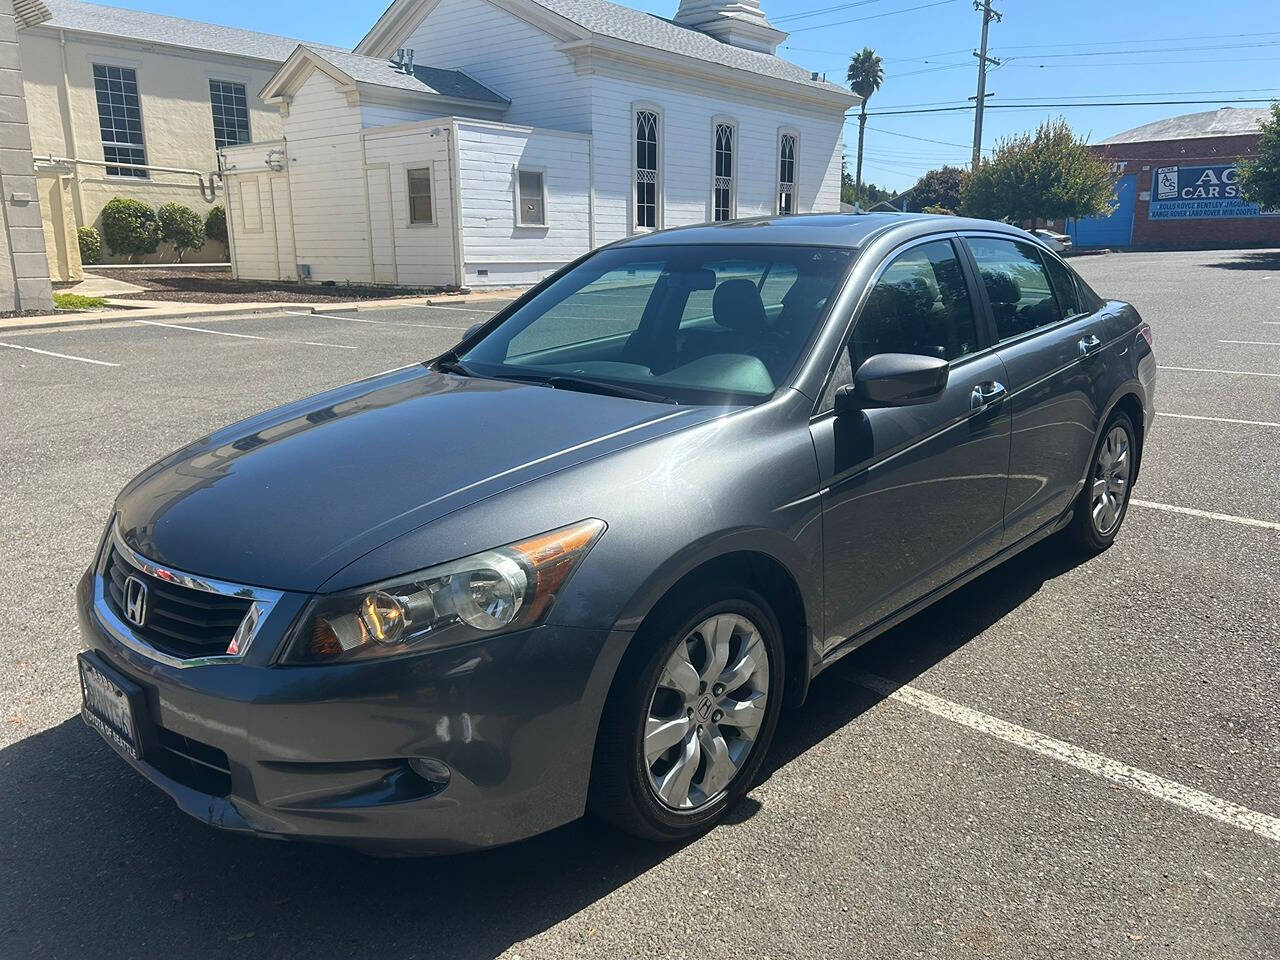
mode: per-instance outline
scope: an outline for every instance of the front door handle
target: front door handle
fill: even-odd
[[[1101,348],[1102,344],[1100,339],[1096,335],[1090,334],[1077,341],[1081,356],[1088,356],[1093,354]]]
[[[997,381],[986,381],[975,386],[971,395],[971,409],[976,412],[984,409],[1003,400],[1007,394],[1007,389],[1003,384]]]

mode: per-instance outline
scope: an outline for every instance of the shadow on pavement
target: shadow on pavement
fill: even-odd
[[[80,955],[98,957],[172,955],[184,958],[317,956],[490,958],[561,921],[655,866],[678,848],[656,846],[618,834],[588,819],[506,848],[466,856],[419,860],[376,860],[335,848],[260,840],[219,833],[186,817],[161,793],[138,777],[76,717],[0,751],[0,803],[5,826],[0,832],[0,954],[7,958]],[[766,776],[873,707],[882,697],[839,679],[851,669],[869,670],[904,683],[945,658],[1074,564],[1053,544],[1044,543],[854,653],[814,683],[807,706],[783,715]],[[758,799],[748,798],[730,817],[741,822],[761,808]]]
[[[1280,270],[1280,251],[1242,252],[1237,259],[1206,263],[1205,266],[1221,269],[1236,270]]]

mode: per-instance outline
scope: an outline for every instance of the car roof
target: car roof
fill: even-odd
[[[1019,239],[1034,239],[1025,230],[1000,222],[942,215],[899,213],[833,213],[772,216],[674,228],[635,236],[622,241],[617,245],[634,246],[650,246],[680,244],[745,244],[812,245],[859,248],[874,238],[896,233],[903,240],[927,234],[970,230],[1006,233]]]

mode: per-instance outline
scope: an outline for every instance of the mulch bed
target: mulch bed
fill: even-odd
[[[154,270],[113,271],[97,275],[126,281],[146,288],[144,292],[122,295],[119,299],[138,300],[155,300],[208,303],[267,302],[327,302],[366,299],[385,299],[442,293],[441,287],[411,289],[399,287],[394,288],[377,286],[301,284],[282,281],[234,280],[229,271],[187,271],[158,268]]]

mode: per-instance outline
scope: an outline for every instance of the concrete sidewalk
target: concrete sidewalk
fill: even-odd
[[[458,295],[439,294],[419,297],[402,297],[334,303],[292,302],[197,303],[153,300],[132,300],[122,297],[111,297],[109,309],[94,311],[68,311],[42,315],[0,319],[0,331],[38,329],[139,320],[171,320],[251,314],[298,313],[328,314],[377,309],[480,303],[511,299],[523,293],[523,289],[505,289]]]

